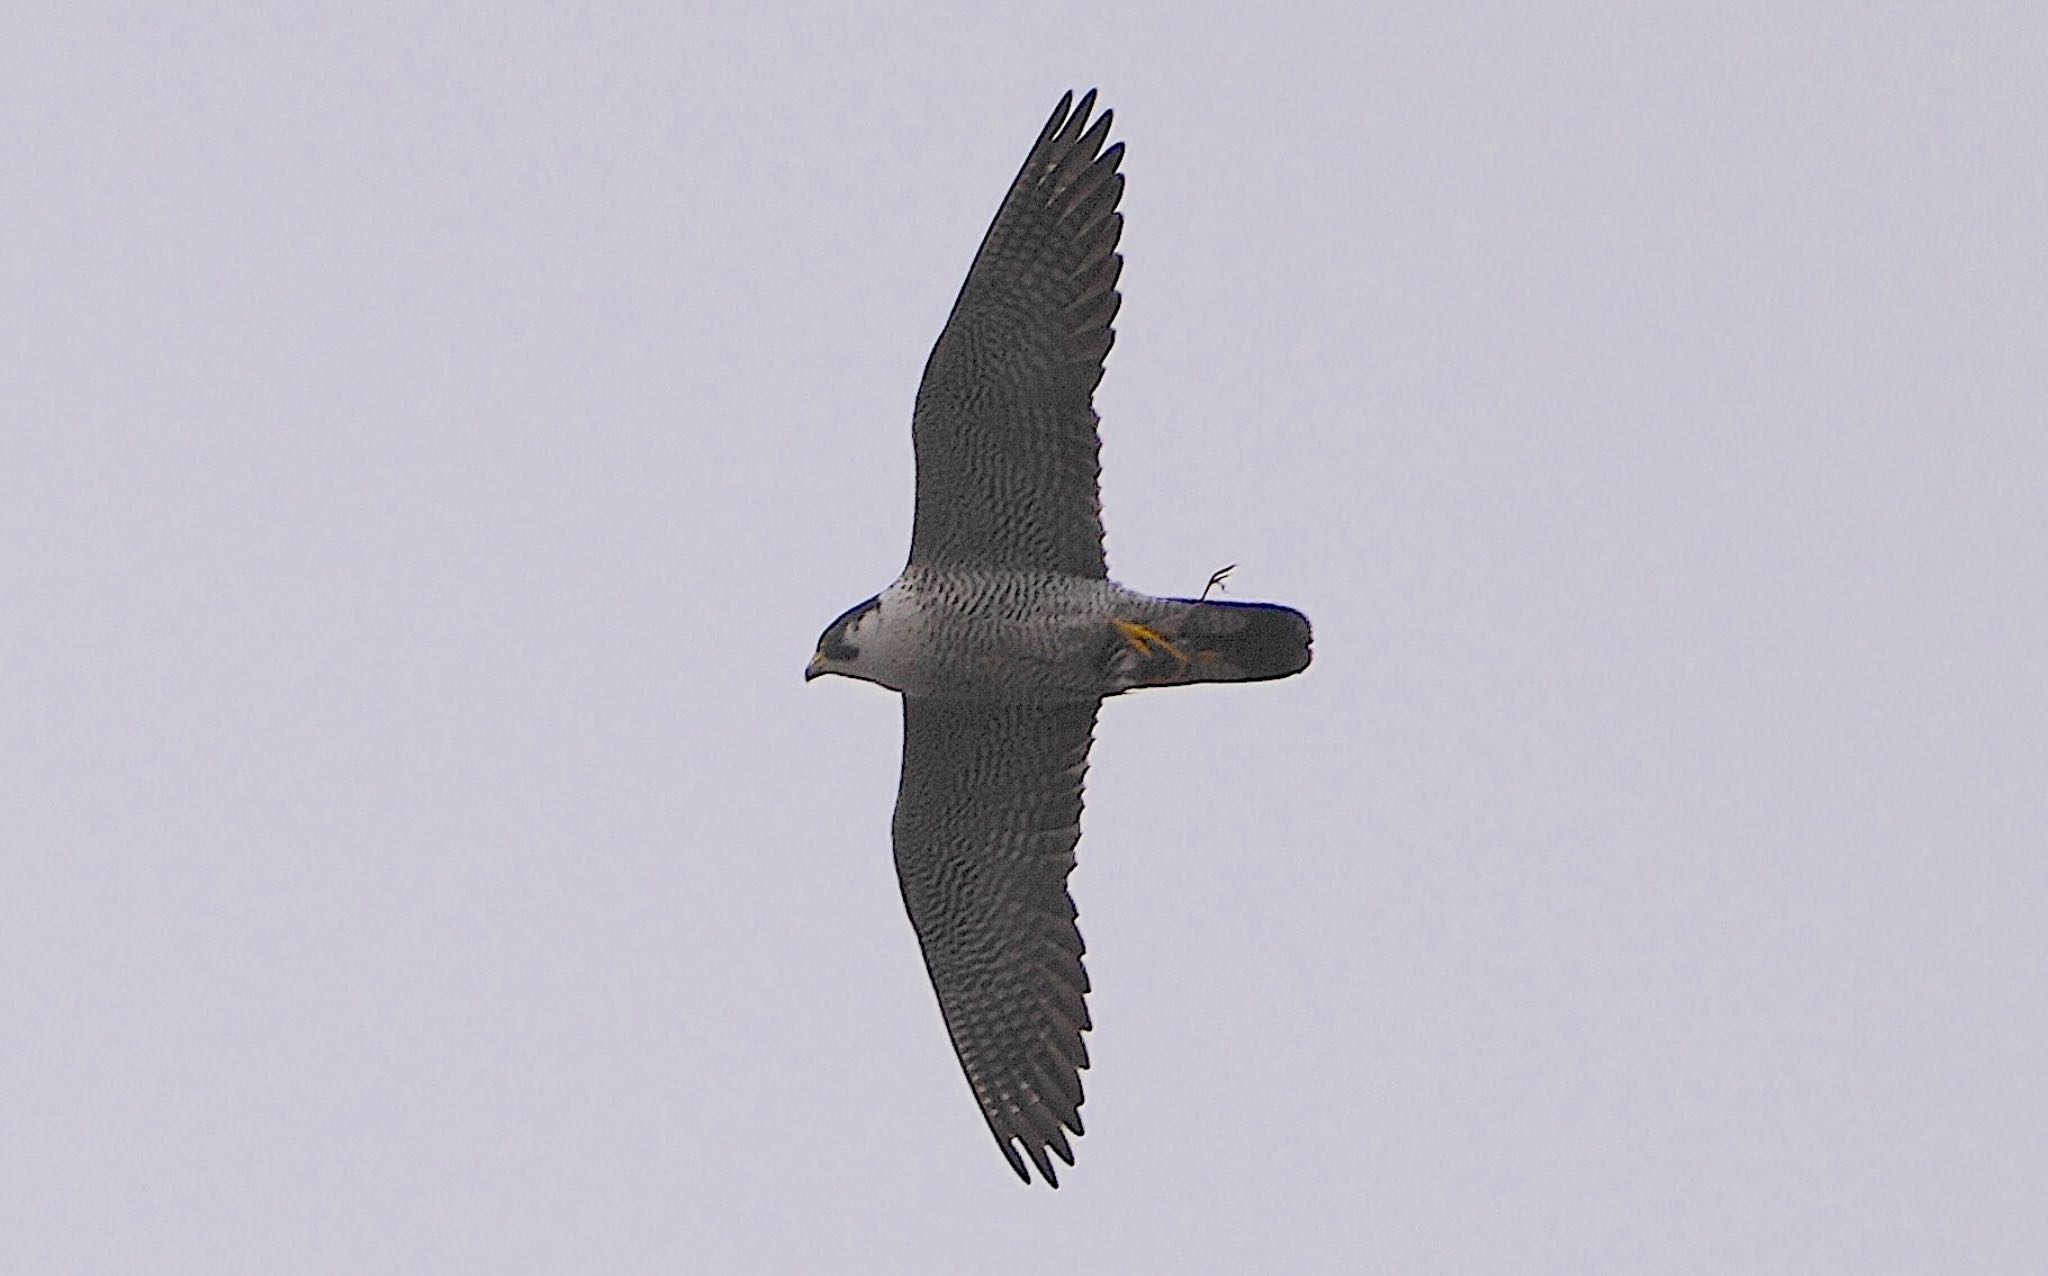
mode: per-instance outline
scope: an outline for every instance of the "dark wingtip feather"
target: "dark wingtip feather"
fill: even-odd
[[[1003,1154],[1010,1166],[1020,1179],[1027,1184],[1031,1182],[1031,1176],[1022,1158],[1016,1150],[1013,1139],[998,1132],[992,1131]]]
[[[1107,137],[1113,122],[1114,110],[1105,110],[1079,139],[1074,148],[1081,153],[1092,156],[1098,153]]]
[[[1053,140],[1054,145],[1063,151],[1071,148],[1085,126],[1094,98],[1092,92],[1082,98],[1073,112],[1069,114]]]
[[[1042,146],[1054,136],[1065,122],[1073,104],[1073,94],[1071,89],[1064,94],[1048,119],[1036,144]]]
[[[1023,1148],[1033,1164],[1049,1184],[1057,1187],[1057,1176],[1050,1157],[1046,1153],[1046,1146],[1035,1139],[1025,1139]]]

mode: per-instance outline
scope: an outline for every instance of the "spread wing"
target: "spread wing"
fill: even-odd
[[[1031,1179],[1013,1139],[1052,1187],[1058,1179],[1046,1151],[1074,1163],[1066,1132],[1082,1134],[1080,1070],[1087,1067],[1084,949],[1065,879],[1075,863],[1084,776],[1098,702],[1048,707],[905,698],[903,767],[893,831],[899,881],[955,1051],[1003,1154],[1022,1179]]]
[[[1092,397],[1113,339],[1120,269],[1121,142],[1103,150],[1113,117],[1107,109],[1089,126],[1095,95],[1091,90],[1070,113],[1071,92],[1056,107],[1002,203],[925,368],[912,423],[918,476],[910,564],[1042,569],[1095,578],[1106,576],[1098,492],[1098,439]]]

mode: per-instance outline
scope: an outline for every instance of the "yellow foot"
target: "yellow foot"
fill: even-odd
[[[1163,652],[1177,661],[1181,666],[1186,667],[1191,661],[1175,645],[1156,630],[1136,622],[1114,619],[1111,623],[1135,652],[1141,656],[1149,657],[1156,652]]]

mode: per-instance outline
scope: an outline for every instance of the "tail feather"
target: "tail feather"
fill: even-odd
[[[1307,617],[1298,611],[1278,604],[1170,599],[1185,608],[1165,626],[1176,650],[1157,652],[1148,658],[1134,685],[1145,686],[1179,685],[1188,683],[1254,681],[1276,679],[1299,673],[1311,662],[1312,631]]]

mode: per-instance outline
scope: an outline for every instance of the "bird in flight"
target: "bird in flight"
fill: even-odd
[[[1064,96],[1045,124],[990,226],[923,373],[912,420],[916,473],[914,525],[907,567],[889,588],[841,614],[824,630],[804,677],[841,673],[902,693],[905,732],[892,838],[900,886],[956,1054],[992,1133],[1013,1171],[1029,1183],[1026,1157],[1050,1186],[1059,1186],[1049,1153],[1073,1165],[1069,1134],[1080,1136],[1088,983],[1067,877],[1074,866],[1087,756],[1101,699],[1138,688],[1275,679],[1301,672],[1310,663],[1311,626],[1299,611],[1272,604],[1152,597],[1107,579],[1098,494],[1098,418],[1092,406],[1119,306],[1122,142],[1105,148],[1113,113],[1093,118],[1094,94]]]

